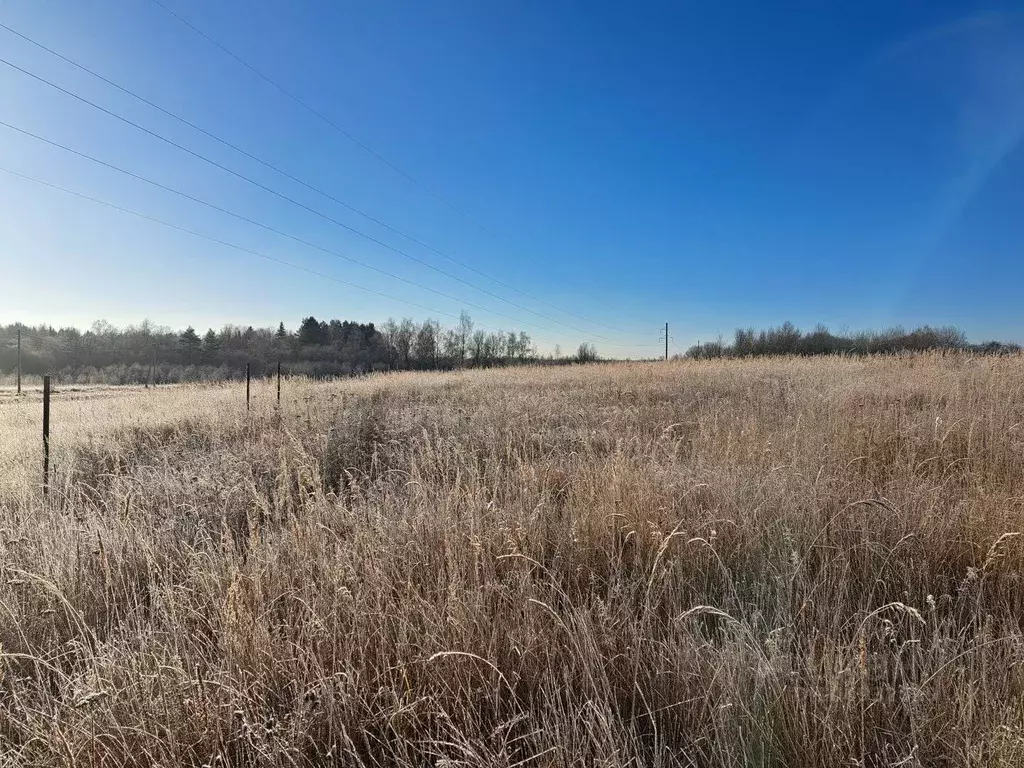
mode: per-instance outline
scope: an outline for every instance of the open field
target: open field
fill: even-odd
[[[53,407],[54,488],[47,502],[40,493],[39,396],[0,398],[0,764],[14,766],[866,766],[1016,766],[1024,764],[1024,428],[1024,358],[919,357],[692,362],[381,376],[326,384],[286,381],[283,414],[274,413],[272,386],[259,382],[252,413],[245,412],[244,385],[57,393]]]

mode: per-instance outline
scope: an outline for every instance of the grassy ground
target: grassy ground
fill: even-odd
[[[39,493],[39,396],[0,399],[0,759],[16,766],[371,766],[1016,766],[1024,764],[1024,536],[1024,358],[914,357],[876,359],[780,360],[621,365],[392,376],[328,384],[286,381],[283,414],[274,413],[271,385],[259,383],[251,414],[239,386],[56,394],[54,402],[54,485],[48,501]]]

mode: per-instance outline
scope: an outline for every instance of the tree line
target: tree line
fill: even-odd
[[[353,375],[384,370],[442,370],[463,367],[503,366],[535,361],[539,355],[531,338],[526,332],[490,331],[477,327],[469,315],[463,312],[457,326],[446,328],[432,318],[419,323],[407,318],[397,321],[392,318],[381,324],[304,317],[295,330],[288,330],[282,321],[276,328],[229,325],[200,333],[191,325],[181,332],[146,321],[122,329],[100,320],[84,331],[72,327],[22,326],[22,369],[26,375],[52,373],[65,383],[135,384],[225,380],[243,376],[248,363],[255,375],[269,375],[281,361],[292,374],[318,377]],[[0,326],[0,372],[12,373],[17,365],[16,339],[19,325]],[[587,357],[597,357],[591,346],[586,345]]]
[[[731,345],[720,339],[691,346],[684,356],[692,358],[742,357],[780,355],[887,354],[910,351],[941,350],[962,350],[988,354],[1020,352],[1021,347],[1013,343],[990,341],[979,344],[971,344],[960,329],[950,326],[935,327],[924,325],[909,331],[899,326],[879,331],[862,331],[854,333],[834,334],[824,324],[819,324],[810,332],[804,333],[789,322],[757,332],[752,328],[738,328]]]

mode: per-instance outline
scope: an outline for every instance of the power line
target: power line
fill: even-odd
[[[268,76],[159,0],[152,0],[156,5],[218,49],[266,82],[288,98],[375,158],[405,178],[430,196],[438,200],[485,233],[492,237],[496,236],[490,229],[394,164],[303,100],[298,97],[278,82]],[[585,319],[578,315],[566,313],[590,323],[608,328],[612,330],[618,330],[601,322]],[[524,258],[540,268],[545,267],[524,253]],[[628,345],[632,346],[647,346],[645,345]]]
[[[0,22],[0,28],[139,101],[290,180],[429,251],[526,298],[577,319],[615,331],[619,330],[602,322],[591,320],[583,316],[570,312],[490,275],[463,261],[422,241],[303,180],[250,152],[119,84],[28,36]],[[565,326],[585,333],[581,329]],[[590,333],[598,338],[604,337]]]
[[[417,308],[435,315],[459,319],[457,315],[435,309],[370,288],[291,262],[218,238],[92,196],[1,166],[0,171],[8,174],[117,211],[242,252],[328,280]],[[480,327],[496,331],[500,329],[481,323],[475,323]],[[549,344],[555,343],[542,339],[533,339],[542,343]],[[23,329],[23,336],[29,336]]]
[[[392,273],[339,252],[327,248],[235,212],[137,174],[115,165],[0,120],[0,125],[125,175],[237,219],[304,245],[379,273],[385,276],[458,302],[470,307],[510,320],[521,325],[526,325],[550,332],[554,331],[487,308],[479,305],[464,301],[450,294],[429,287]]]
[[[272,79],[177,13],[159,0],[152,1],[184,25],[192,30],[224,53],[249,70],[291,100],[379,161],[452,210],[477,227],[486,232],[486,227],[475,219],[383,156],[276,81]]]
[[[402,176],[432,197],[438,200],[475,226],[492,237],[496,236],[490,229],[444,198],[384,157],[276,81],[258,69],[198,27],[170,8],[161,0],[152,0],[155,4],[208,42],[277,90],[301,107],[375,158]],[[545,268],[527,254],[523,254],[524,258],[540,268]],[[585,321],[614,330],[611,326],[592,320]],[[571,313],[565,313],[581,319],[586,319]],[[631,346],[649,346],[640,344]]]
[[[451,273],[346,224],[324,213],[229,168],[106,108],[0,57],[0,62],[79,101],[92,107],[159,140],[292,204],[318,216],[346,230],[468,287],[486,294],[502,302],[549,321],[616,346],[638,346],[627,342],[617,342],[607,337],[573,326],[544,314],[537,312],[488,290],[475,285]],[[527,324],[514,318],[509,318],[522,324]],[[533,327],[543,328],[534,324]]]
[[[0,171],[79,198],[182,232],[286,266],[303,271],[318,277],[336,282],[433,313],[458,319],[456,315],[434,309],[412,302],[339,278],[232,243],[157,218],[47,181],[0,166]],[[23,330],[23,335],[27,335]]]
[[[8,123],[0,120],[0,125],[59,149],[153,186],[265,230],[328,254],[374,271],[388,277],[487,313],[502,317],[518,324],[538,328],[543,331],[555,333],[552,329],[537,325],[458,298],[452,295],[421,284],[328,248],[319,245],[248,217],[191,195],[97,158]]]

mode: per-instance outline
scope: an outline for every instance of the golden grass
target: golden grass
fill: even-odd
[[[54,489],[47,501],[39,493],[39,396],[0,399],[0,761],[12,766],[839,766],[1015,766],[1024,764],[1024,596],[1020,581],[1024,540],[1024,359],[921,355],[895,358],[690,362],[396,375],[324,384],[288,380],[279,418],[270,384],[258,383],[252,413],[244,409],[244,385],[59,393],[54,397]]]

